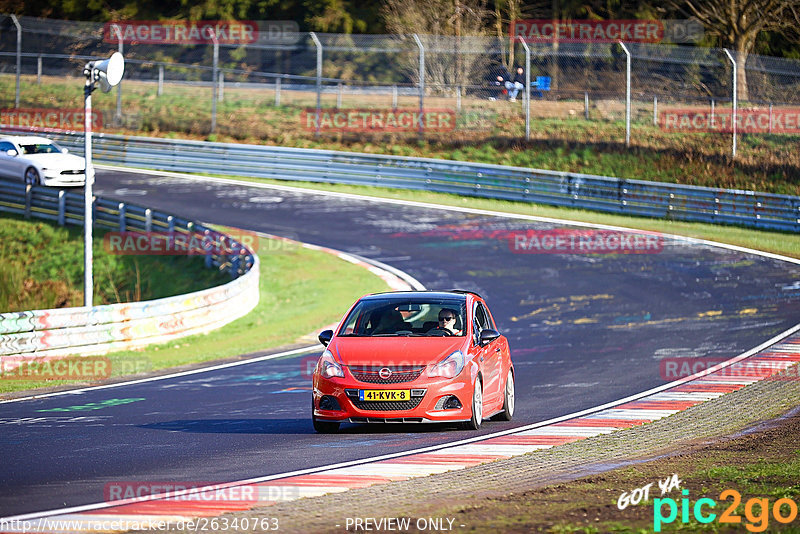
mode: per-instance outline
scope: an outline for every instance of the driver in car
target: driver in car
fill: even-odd
[[[438,325],[428,332],[434,334],[438,331],[445,331],[449,332],[449,335],[454,335],[458,336],[462,335],[461,331],[456,329],[456,323],[457,313],[455,310],[448,308],[443,308],[439,311],[438,318]]]

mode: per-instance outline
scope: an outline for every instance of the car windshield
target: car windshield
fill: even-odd
[[[464,336],[466,298],[424,298],[416,297],[407,299],[389,298],[376,298],[364,299],[357,304],[348,316],[339,332],[339,336],[369,337],[418,336]]]
[[[30,143],[26,144],[19,144],[23,154],[37,154],[56,153],[60,153],[61,151],[60,147],[59,147],[53,143]]]

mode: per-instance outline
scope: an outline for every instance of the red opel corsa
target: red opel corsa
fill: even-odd
[[[363,297],[349,310],[335,332],[327,329],[318,336],[326,349],[318,361],[313,376],[312,421],[317,432],[336,432],[343,421],[359,423],[460,422],[468,429],[478,429],[484,419],[493,416],[502,420],[511,420],[515,404],[514,374],[507,339],[499,333],[484,300],[477,293],[455,290],[442,292],[434,291],[381,293]]]

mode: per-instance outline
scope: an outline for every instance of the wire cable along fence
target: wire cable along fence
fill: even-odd
[[[143,133],[174,130],[206,135],[212,133],[240,136],[244,132],[253,137],[282,132],[310,136],[326,131],[367,133],[376,131],[437,137],[531,136],[530,119],[583,120],[593,125],[627,123],[625,137],[630,138],[630,126],[655,126],[677,134],[701,131],[731,135],[734,69],[740,69],[739,99],[750,109],[739,116],[743,133],[800,133],[795,106],[800,105],[800,61],[749,54],[745,65],[734,65],[725,50],[642,42],[526,42],[522,37],[503,39],[475,36],[322,34],[287,31],[258,33],[259,21],[228,22],[214,29],[174,26],[175,22],[124,22],[103,24],[17,17],[13,25],[7,17],[0,35],[0,73],[21,75],[25,83],[54,84],[55,78],[74,77],[88,58],[105,57],[110,50],[123,52],[126,59],[125,79],[105,105],[103,123]],[[3,91],[4,124],[25,125],[10,110],[27,107],[23,86],[17,80],[12,104],[11,91]],[[520,90],[512,82],[516,72],[507,72],[504,63],[523,67],[527,89]],[[133,110],[125,109],[126,94],[144,95],[146,103]],[[191,100],[193,113],[173,113],[174,105],[179,100]],[[270,108],[283,110],[280,116],[268,116]]]
[[[717,189],[497,165],[323,150],[163,139],[104,134],[94,140],[94,159],[112,165],[191,173],[204,173],[277,179],[378,186],[527,202],[669,219],[730,224],[794,232],[800,232],[800,197],[729,189]],[[82,134],[53,134],[56,140],[76,153],[82,153]]]
[[[150,344],[167,342],[185,336],[208,332],[245,315],[257,305],[259,298],[259,261],[257,256],[243,244],[232,237],[195,222],[144,207],[96,198],[93,206],[95,224],[118,232],[161,239],[171,237],[178,253],[203,254],[206,266],[229,273],[233,280],[222,285],[187,294],[148,301],[81,307],[4,313],[0,314],[0,357],[5,372],[34,358],[98,354],[141,347]],[[4,181],[0,181],[0,211],[54,221],[61,225],[83,225],[83,196],[77,193]]]

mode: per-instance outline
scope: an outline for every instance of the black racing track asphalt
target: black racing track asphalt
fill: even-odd
[[[97,173],[96,194],[105,198],[124,200],[189,218],[284,236],[378,260],[407,272],[432,289],[467,288],[481,293],[487,300],[501,331],[509,338],[517,373],[517,413],[512,423],[487,422],[480,432],[487,433],[559,416],[617,399],[666,383],[661,371],[666,358],[734,357],[800,322],[800,266],[724,248],[664,239],[652,254],[529,254],[511,250],[509,234],[558,227],[553,224],[238,185],[229,185],[103,170]],[[104,501],[104,485],[118,481],[195,481],[222,482],[285,472],[449,442],[473,436],[471,432],[438,426],[392,427],[345,425],[339,435],[314,434],[309,417],[309,381],[301,373],[302,355],[176,378],[52,398],[1,404],[0,517]],[[86,410],[79,407],[112,400],[101,409]],[[352,303],[341,302],[342,314]]]

